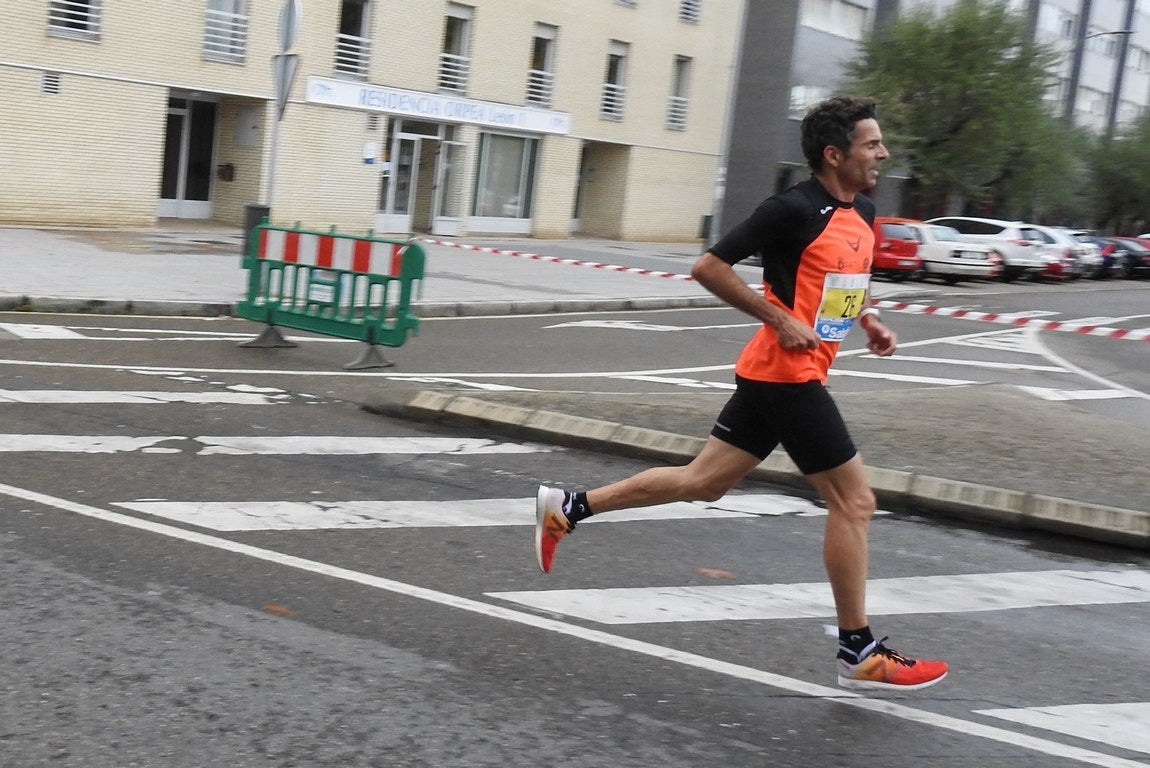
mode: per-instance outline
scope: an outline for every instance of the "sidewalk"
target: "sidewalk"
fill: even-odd
[[[1041,401],[1004,386],[984,385],[898,392],[847,393],[836,396],[853,434],[872,469],[872,482],[883,504],[1028,529],[1053,531],[1145,549],[1150,547],[1150,492],[1143,473],[1129,471],[1147,455],[1145,435],[1120,422],[1105,421],[1070,404]],[[195,315],[226,315],[244,292],[240,230],[209,226],[190,229],[181,221],[180,228],[131,231],[0,229],[0,309]],[[423,317],[718,305],[718,301],[693,281],[682,279],[701,250],[700,244],[630,243],[585,239],[563,241],[468,238],[468,243],[518,254],[488,252],[427,242],[428,265],[418,309]],[[570,395],[563,393],[466,393],[392,381],[368,394],[363,404],[368,410],[427,420],[462,420],[544,440],[585,445],[681,462],[695,455],[727,395],[721,392],[677,394],[671,398]],[[756,472],[765,479],[806,487],[781,451]],[[644,255],[670,277],[635,273],[609,268],[622,253]],[[876,297],[914,300],[930,287],[874,282]],[[589,262],[594,265],[559,264],[532,255]],[[739,267],[749,282],[757,282],[758,268]]]

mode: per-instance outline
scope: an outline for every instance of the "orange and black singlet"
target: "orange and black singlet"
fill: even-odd
[[[822,341],[815,350],[787,351],[778,343],[775,331],[764,323],[744,348],[735,367],[737,376],[762,382],[797,383],[816,380],[824,383],[840,344],[866,304],[874,238],[872,227],[875,211],[873,201],[859,194],[850,205],[833,198],[814,177],[764,201],[751,215],[710,248],[710,252],[731,265],[757,252],[762,256],[765,298],[815,329]]]

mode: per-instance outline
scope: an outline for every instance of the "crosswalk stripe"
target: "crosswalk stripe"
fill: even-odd
[[[223,502],[144,500],[115,503],[119,507],[200,527],[224,531],[297,530],[391,528],[534,526],[534,498],[485,498],[448,501],[245,501]],[[800,515],[808,516],[825,515],[825,510],[805,499],[772,494],[728,495],[718,502],[678,503],[614,512],[606,516],[587,520],[580,526],[642,521],[739,518],[748,519],[760,516]]]
[[[487,595],[551,613],[607,624],[789,619],[835,616],[830,586],[825,582],[810,583],[496,592]],[[1150,573],[1136,570],[1110,571],[1048,571],[943,575],[870,580],[867,586],[867,613],[873,615],[956,613],[1040,607],[1150,602]]]
[[[277,398],[262,394],[247,392],[184,392],[148,391],[31,390],[0,390],[0,404],[18,403],[27,404],[154,404],[177,403],[254,405],[271,404],[283,399],[283,394]]]
[[[62,326],[38,324],[12,323],[0,323],[0,329],[18,338],[29,339],[79,339],[86,338],[82,335]]]
[[[141,452],[148,453],[184,453],[181,442],[197,455],[352,455],[387,454],[443,454],[466,455],[529,453],[549,452],[560,449],[538,444],[500,442],[478,438],[308,436],[109,436],[43,434],[0,434],[0,452],[99,453]],[[160,445],[171,441],[177,445]]]
[[[1150,702],[1133,702],[1108,704],[1082,704],[1014,709],[997,709],[975,710],[976,713],[1079,738],[1094,741],[1121,748],[1150,754]]]

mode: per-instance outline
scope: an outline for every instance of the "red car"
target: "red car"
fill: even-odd
[[[918,243],[913,232],[903,224],[916,220],[894,217],[880,217],[875,217],[874,226],[875,240],[871,272],[875,275],[884,276],[894,281],[901,281],[911,278],[920,279],[924,273],[923,259],[917,253]]]

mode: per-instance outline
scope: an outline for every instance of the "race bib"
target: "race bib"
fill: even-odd
[[[829,273],[825,277],[821,301],[816,315],[814,328],[821,340],[839,342],[845,338],[864,306],[868,291],[870,275],[866,273],[849,274]]]

